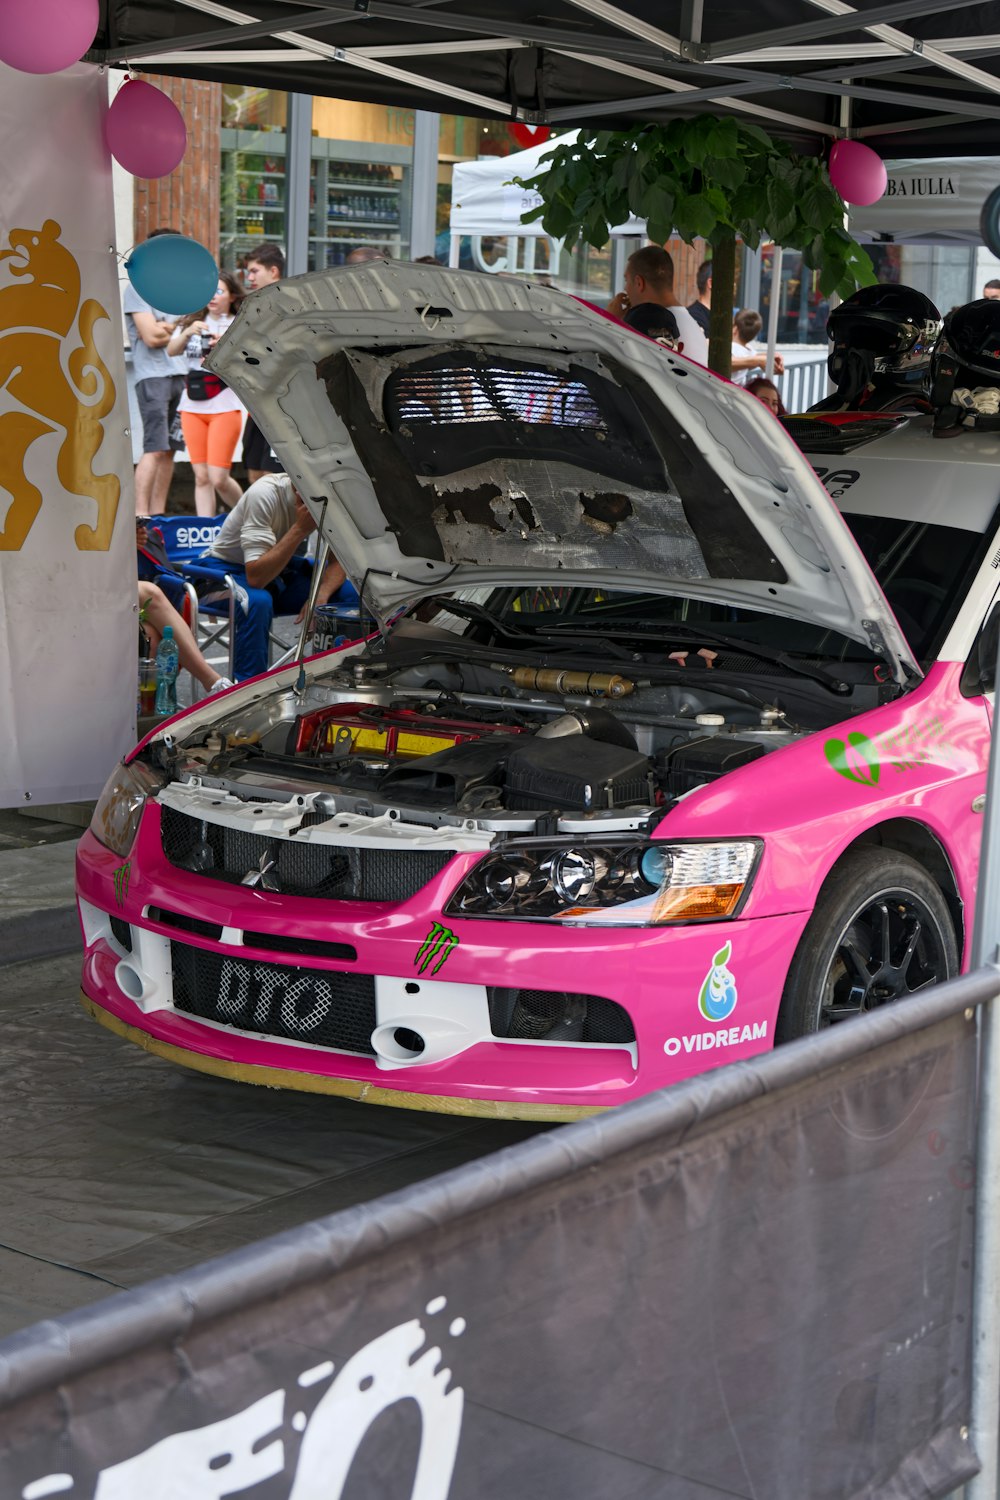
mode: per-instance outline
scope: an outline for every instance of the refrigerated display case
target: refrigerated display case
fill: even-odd
[[[323,140],[315,145],[329,148],[329,155],[313,155],[310,199],[313,224],[310,239],[310,270],[342,263],[351,249],[360,246],[384,247],[393,258],[408,258],[409,251],[410,155],[409,148],[377,147],[378,156],[360,160],[341,153],[347,143]],[[350,143],[353,153],[358,149],[356,143]]]
[[[411,148],[313,138],[310,175],[309,270],[342,263],[351,249],[360,245],[384,248],[394,258],[407,258],[409,251]],[[286,244],[286,135],[279,131],[224,129],[221,133],[222,169],[220,256],[222,265],[233,267],[263,240]]]
[[[221,211],[220,258],[223,265],[232,266],[257,243],[264,241],[284,242],[286,197],[284,135],[273,132],[251,131],[223,131],[220,205]],[[226,136],[235,138],[227,147]]]

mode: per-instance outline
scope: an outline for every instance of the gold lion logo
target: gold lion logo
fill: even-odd
[[[0,286],[0,389],[6,390],[21,408],[0,413],[0,452],[3,456],[0,484],[10,492],[11,502],[0,538],[0,550],[20,550],[41,507],[43,496],[24,471],[29,448],[40,438],[57,430],[64,433],[57,460],[58,479],[66,492],[91,498],[96,503],[96,523],[75,528],[76,548],[83,550],[109,550],[121,489],[117,475],[94,473],[93,462],[104,437],[103,420],[115,405],[116,387],[92,337],[96,323],[110,315],[95,299],[87,299],[80,308],[80,272],[75,257],[59,240],[61,225],[48,218],[40,230],[12,228],[0,256],[12,276],[26,279],[21,284]],[[74,344],[63,368],[63,343],[72,334]]]

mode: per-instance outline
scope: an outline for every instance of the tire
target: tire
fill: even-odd
[[[849,852],[828,875],[789,969],[775,1029],[776,1044],[811,1033],[885,1004],[893,1003],[958,973],[959,956],[953,923],[942,892],[923,867],[909,856],[867,845]]]

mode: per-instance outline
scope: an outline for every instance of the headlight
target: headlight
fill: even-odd
[[[146,799],[164,784],[164,777],[140,760],[136,760],[128,765],[120,764],[111,775],[98,800],[89,828],[98,840],[120,857],[127,856],[133,844]]]
[[[671,843],[652,841],[594,839],[589,837],[560,841],[530,840],[509,843],[477,864],[447,903],[446,913],[453,916],[507,918],[528,921],[558,921],[577,925],[644,926],[714,920],[734,915],[749,890],[762,847],[761,840]]]

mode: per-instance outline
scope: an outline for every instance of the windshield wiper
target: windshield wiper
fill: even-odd
[[[823,667],[806,665],[784,652],[709,630],[699,629],[683,623],[673,625],[667,630],[650,632],[643,622],[636,635],[643,642],[653,641],[662,644],[689,642],[710,648],[715,647],[756,658],[782,667],[792,673],[817,682],[832,692],[841,695],[851,693],[851,685]],[[587,631],[576,624],[567,621],[564,627],[558,623],[548,628],[554,634],[571,633],[578,638],[608,641],[608,628],[601,631]],[[618,637],[628,633],[628,628],[620,618],[610,627]]]
[[[540,629],[511,620],[510,616],[495,613],[486,606],[476,601],[456,599],[450,596],[434,594],[426,597],[421,603],[430,601],[442,609],[472,623],[487,624],[494,632],[494,640],[500,637],[510,640],[529,641],[536,646],[541,642],[554,641],[546,629]],[[634,655],[605,636],[603,643],[603,653],[631,662]],[[455,640],[463,642],[463,646],[475,644],[457,635]],[[566,649],[567,642],[558,641],[559,649]]]

